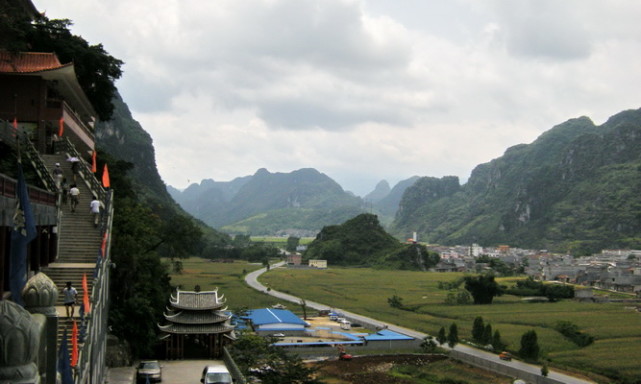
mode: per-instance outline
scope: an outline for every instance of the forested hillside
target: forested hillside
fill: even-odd
[[[547,131],[531,144],[518,145],[508,149],[503,156],[475,167],[466,185],[461,186],[457,177],[422,178],[405,192],[393,225],[393,233],[403,237],[416,230],[423,241],[446,244],[467,244],[475,242],[487,245],[507,244],[518,247],[547,249],[582,254],[590,253],[605,248],[641,248],[641,116],[641,109],[620,112],[599,127],[586,117],[572,119]]]
[[[363,266],[373,266],[394,269],[426,270],[435,265],[439,260],[438,254],[428,252],[425,246],[418,244],[403,244],[385,231],[380,224],[376,215],[370,214],[362,214],[339,225],[326,226],[320,232],[304,254],[305,259],[325,259],[332,265]]]

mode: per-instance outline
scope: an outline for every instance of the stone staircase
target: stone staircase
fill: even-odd
[[[58,231],[58,255],[56,261],[41,270],[53,280],[59,290],[58,300],[56,306],[59,315],[58,338],[60,344],[65,327],[69,338],[67,345],[71,346],[71,335],[72,319],[67,319],[63,299],[62,290],[69,280],[78,292],[78,299],[73,318],[75,319],[79,327],[80,307],[84,293],[82,286],[83,275],[87,274],[88,294],[91,298],[91,291],[94,278],[94,273],[101,243],[101,237],[100,230],[93,225],[93,218],[90,212],[89,205],[92,198],[91,192],[82,178],[78,177],[76,183],[80,191],[79,202],[75,212],[71,211],[69,201],[61,206],[61,219]],[[55,163],[60,163],[64,176],[70,185],[74,182],[71,168],[71,163],[66,161],[65,155],[44,155],[42,157],[49,170],[53,170]]]

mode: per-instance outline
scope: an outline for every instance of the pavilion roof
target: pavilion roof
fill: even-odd
[[[220,309],[225,305],[224,295],[218,296],[217,289],[213,291],[204,291],[200,292],[188,291],[183,291],[178,289],[175,296],[171,295],[170,302],[171,306],[177,309],[200,310],[205,310]]]
[[[166,325],[159,325],[159,329],[164,332],[168,333],[177,334],[211,334],[230,333],[234,331],[234,327],[229,325],[223,324],[181,324],[171,323]]]
[[[231,316],[219,312],[205,311],[169,311],[164,314],[166,320],[173,323],[180,324],[214,324],[223,323],[230,319]]]

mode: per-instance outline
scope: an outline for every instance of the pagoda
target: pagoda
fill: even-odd
[[[185,352],[189,349],[203,350],[205,355],[200,357],[216,359],[223,357],[223,347],[235,340],[234,328],[230,323],[231,315],[226,313],[224,295],[218,296],[218,290],[197,292],[193,291],[185,291],[178,289],[175,295],[171,295],[169,302],[170,305],[164,315],[167,324],[158,326],[163,333],[161,337],[165,343],[165,353],[167,359],[185,359]]]

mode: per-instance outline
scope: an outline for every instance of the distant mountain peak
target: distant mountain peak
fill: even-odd
[[[376,203],[383,199],[390,193],[391,189],[389,183],[385,180],[381,180],[375,187],[373,191],[364,196],[364,200],[369,202]]]

